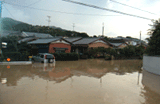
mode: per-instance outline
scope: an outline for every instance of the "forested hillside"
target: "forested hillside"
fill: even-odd
[[[14,20],[15,19],[7,18],[3,18],[2,21],[2,29],[5,30],[21,31],[34,32],[44,33],[48,33],[52,35],[53,36],[60,36],[75,37],[89,37],[87,33],[83,33],[67,30],[62,29],[59,27],[53,26],[47,27],[49,26],[40,26],[36,25],[36,26],[22,22]]]

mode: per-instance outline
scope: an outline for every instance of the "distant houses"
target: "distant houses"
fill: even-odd
[[[84,38],[82,39],[77,41],[73,43],[73,46],[72,46],[74,50],[74,52],[79,53],[83,53],[87,51],[87,49],[92,48],[99,48],[97,47],[109,48],[110,47],[109,43],[102,38]]]
[[[23,32],[22,31],[21,36],[25,38],[26,37],[30,37],[43,38],[53,38],[53,36],[49,34],[44,33],[40,33],[30,32]]]
[[[31,46],[32,54],[43,53],[68,53],[75,52],[81,54],[85,53],[88,49],[92,49],[100,47],[107,48],[119,49],[127,47],[128,45],[137,46],[142,45],[146,47],[148,45],[143,41],[141,41],[137,39],[131,38],[125,38],[120,36],[116,38],[109,38],[109,40],[107,41],[102,37],[90,38],[74,37],[53,37],[52,35],[43,33],[26,32],[12,31],[6,31],[2,33],[2,36],[12,36],[14,35],[20,37],[18,43],[20,44],[23,42],[27,42],[28,45]]]
[[[129,45],[127,43],[125,40],[122,39],[112,38],[109,40],[109,44],[110,44],[112,48],[117,49],[124,48]]]
[[[54,53],[56,52],[61,53],[65,52],[66,53],[70,53],[71,51],[71,43],[67,41],[62,38],[55,38],[51,37],[53,38],[38,39],[31,42],[28,42],[29,45],[31,45],[32,49],[39,53]]]

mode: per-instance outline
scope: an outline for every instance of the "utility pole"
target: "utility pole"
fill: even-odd
[[[73,32],[72,36],[74,36],[74,31],[75,23],[73,23]]]
[[[141,30],[140,33],[140,45],[142,45],[141,42]]]
[[[48,18],[47,22],[48,20],[48,27],[49,27],[51,20],[50,21],[51,16],[47,16]]]
[[[73,30],[74,32],[75,23],[73,23]]]
[[[102,25],[102,37],[104,37],[104,22]]]
[[[0,1],[0,45],[1,57],[2,59],[2,38],[1,40],[2,36],[2,7],[3,1]]]

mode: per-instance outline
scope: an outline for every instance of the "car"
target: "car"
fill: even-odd
[[[55,62],[55,58],[54,55],[53,55],[49,53],[40,53],[32,57],[32,61],[35,62],[39,62],[46,63],[49,62],[47,63]]]

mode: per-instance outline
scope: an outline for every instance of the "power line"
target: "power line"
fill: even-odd
[[[13,18],[15,18],[7,8],[5,5],[3,5],[5,8]]]
[[[17,6],[30,9],[38,10],[42,11],[53,12],[67,14],[76,15],[80,15],[93,16],[124,16],[122,15],[108,15],[94,14],[89,14],[77,13],[65,12],[61,11],[49,10],[36,8],[27,6],[20,5],[16,4],[13,4],[6,2],[5,3],[10,5]]]
[[[112,0],[109,1],[120,4],[125,6],[139,10],[145,12],[156,15],[159,15],[145,10],[144,10],[131,6],[130,6],[126,4],[125,4]]]
[[[90,7],[94,8],[108,11],[117,13],[130,16],[136,17],[148,20],[152,20],[154,19],[150,19],[148,18],[135,15],[126,13],[120,11],[114,10],[109,9],[96,6],[95,5],[91,5],[79,2],[68,0],[62,0],[65,1],[77,4]]]
[[[28,5],[27,7],[29,7],[43,0],[39,0],[33,3]]]

